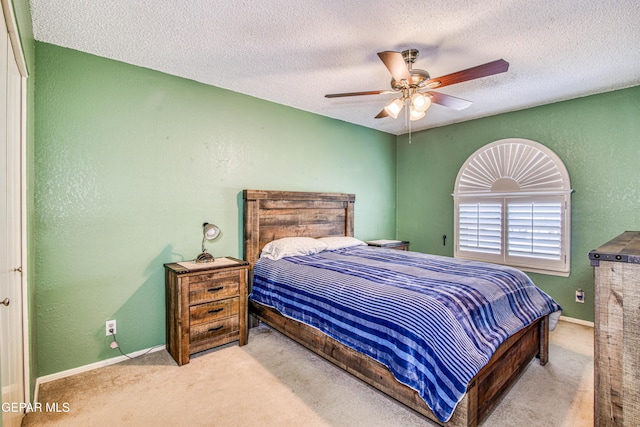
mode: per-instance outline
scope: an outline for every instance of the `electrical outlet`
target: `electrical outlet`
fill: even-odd
[[[106,328],[106,336],[109,336],[114,335],[117,333],[116,328],[116,320],[110,320],[106,322],[105,330]]]
[[[581,289],[576,289],[575,297],[575,301],[578,303],[584,303],[584,291]]]

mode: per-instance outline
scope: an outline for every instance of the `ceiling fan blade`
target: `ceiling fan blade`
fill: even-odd
[[[384,94],[392,93],[395,91],[389,90],[380,90],[376,91],[372,91],[356,92],[346,93],[328,94],[324,96],[327,98],[347,97],[352,96],[373,95]]]
[[[400,81],[405,80],[410,84],[414,83],[412,81],[411,75],[401,53],[392,51],[385,51],[383,52],[379,52],[378,55],[391,74],[393,78],[396,82],[402,82]]]
[[[472,102],[464,99],[455,97],[450,95],[447,95],[432,91],[424,92],[430,96],[432,102],[441,105],[457,110],[461,110],[466,108],[473,104]]]
[[[383,109],[374,117],[377,119],[387,117],[390,115],[385,111],[387,110]]]
[[[481,65],[439,77],[428,80],[425,84],[426,87],[437,88],[466,81],[480,78],[508,71],[509,63],[501,59]]]

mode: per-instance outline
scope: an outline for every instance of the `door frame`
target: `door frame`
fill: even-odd
[[[22,74],[21,83],[21,136],[20,140],[21,164],[20,182],[21,188],[21,262],[22,272],[21,276],[22,296],[22,320],[23,342],[23,356],[24,388],[25,402],[31,402],[30,365],[30,343],[29,303],[28,280],[29,265],[27,255],[27,190],[27,152],[26,148],[27,114],[27,91],[26,76]]]
[[[29,270],[27,244],[28,240],[27,227],[27,118],[27,84],[28,72],[14,12],[12,0],[0,0],[8,33],[15,59],[21,78],[20,144],[20,221],[21,225],[20,238],[21,252],[20,256],[22,301],[22,336],[23,371],[24,375],[23,379],[24,402],[31,402],[30,371],[30,361],[29,344],[30,340],[28,276]]]

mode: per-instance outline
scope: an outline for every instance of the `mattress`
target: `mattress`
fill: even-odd
[[[554,326],[562,308],[519,270],[504,266],[411,252],[360,246],[310,255],[289,257],[275,261],[264,257],[255,264],[251,300],[275,309],[284,315],[316,328],[351,348],[369,356],[386,366],[400,382],[416,390],[440,420],[446,423],[465,393],[469,382],[488,362],[498,346],[510,336],[541,317],[552,313],[551,322]]]

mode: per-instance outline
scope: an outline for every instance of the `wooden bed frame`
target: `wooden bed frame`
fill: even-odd
[[[548,317],[540,318],[533,324],[510,337],[499,347],[489,362],[472,380],[463,399],[458,405],[451,419],[446,423],[440,422],[416,391],[398,382],[387,368],[375,360],[352,349],[329,337],[312,327],[283,316],[274,309],[250,301],[249,310],[251,315],[386,394],[441,425],[450,426],[477,426],[497,404],[502,396],[517,379],[534,357],[539,357],[541,366],[548,362]],[[244,256],[253,268],[264,245],[275,239],[294,236],[318,237],[333,236],[353,236],[355,194],[244,190]]]

